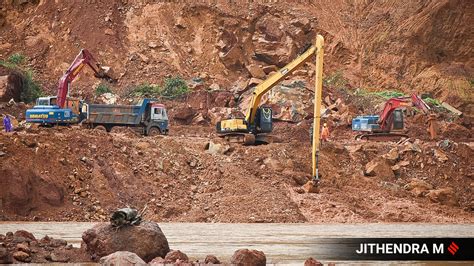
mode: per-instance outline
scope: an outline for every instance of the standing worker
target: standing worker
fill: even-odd
[[[12,126],[11,121],[8,115],[3,115],[3,123],[5,130],[5,132],[11,132],[12,130]]]
[[[329,130],[326,122],[325,124],[324,122],[321,134],[321,138],[322,142],[328,142],[329,136],[330,135]]]
[[[430,139],[433,140],[436,138],[437,126],[436,115],[434,114],[430,114],[427,122],[428,124],[428,130],[430,134]]]

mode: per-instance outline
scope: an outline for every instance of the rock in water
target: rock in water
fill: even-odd
[[[29,254],[25,252],[21,251],[17,251],[13,253],[13,257],[18,261],[23,262],[30,262],[31,260],[31,258]]]
[[[212,255],[207,255],[204,261],[205,264],[221,264],[221,263],[216,256]]]
[[[241,266],[248,265],[261,266],[265,266],[266,264],[266,257],[265,255],[262,251],[245,249],[240,249],[236,251],[235,252],[231,259],[231,264]]]
[[[170,250],[167,239],[156,222],[143,222],[137,226],[126,226],[118,228],[114,227],[109,224],[99,224],[83,233],[82,238],[86,246],[86,250],[94,261],[102,257],[109,255],[117,251],[129,251],[134,253],[147,262],[151,261],[154,257],[165,257]]]
[[[305,261],[304,266],[323,266],[323,264],[315,259],[311,257],[309,258]]]
[[[100,260],[100,264],[103,265],[147,265],[145,261],[144,261],[136,254],[131,252],[125,251],[119,251],[106,256],[101,258]]]
[[[189,260],[189,259],[186,254],[185,254],[179,250],[171,250],[165,257],[165,261],[168,263],[184,262],[188,262]]]
[[[13,259],[11,255],[6,248],[0,246],[0,264],[9,264],[13,262]]]

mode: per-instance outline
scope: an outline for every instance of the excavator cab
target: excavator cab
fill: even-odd
[[[258,133],[268,133],[272,132],[273,127],[272,124],[272,109],[269,107],[261,107],[257,109],[255,123],[256,121],[256,129]]]
[[[404,128],[403,110],[401,109],[395,109],[392,115],[393,117],[392,126],[392,130],[403,130]]]

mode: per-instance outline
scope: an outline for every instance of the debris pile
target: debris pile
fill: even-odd
[[[4,264],[15,263],[57,263],[80,262],[90,262],[89,258],[82,248],[76,248],[69,244],[65,240],[59,239],[54,239],[46,236],[41,239],[37,239],[30,233],[26,231],[20,230],[14,233],[10,232],[6,233],[6,235],[0,235],[0,241],[2,244],[0,247],[0,263]]]

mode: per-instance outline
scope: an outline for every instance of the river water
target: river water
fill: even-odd
[[[171,249],[178,249],[187,254],[190,259],[204,259],[206,255],[213,254],[223,261],[228,261],[236,249],[245,248],[261,250],[266,254],[268,263],[289,264],[302,265],[305,259],[312,257],[324,262],[328,262],[324,250],[323,238],[392,237],[474,237],[474,224],[421,224],[413,223],[391,224],[258,224],[191,223],[159,223],[168,241]],[[4,234],[9,231],[26,230],[33,233],[38,239],[46,235],[56,238],[62,238],[76,246],[80,246],[82,232],[93,227],[95,223],[27,222],[0,222],[0,234]],[[415,262],[404,262],[409,265]],[[394,262],[393,264],[399,264],[402,262]],[[437,263],[442,266],[445,263]],[[421,265],[426,263],[417,263]]]

